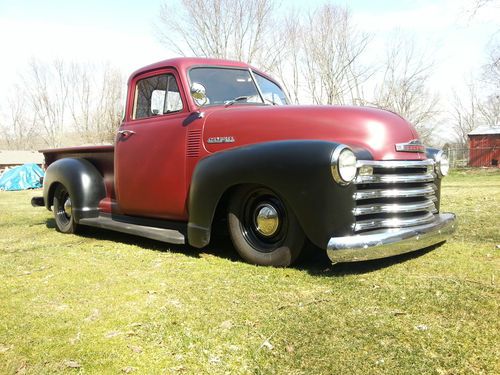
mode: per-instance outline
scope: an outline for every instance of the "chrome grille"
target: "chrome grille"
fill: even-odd
[[[434,168],[434,161],[430,159],[421,161],[357,161],[358,175],[355,181],[356,191],[353,196],[355,207],[353,211],[355,222],[353,228],[355,232],[384,228],[406,227],[425,224],[432,222],[437,211],[435,203],[437,201]]]

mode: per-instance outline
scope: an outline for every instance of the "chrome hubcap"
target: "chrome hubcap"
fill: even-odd
[[[72,204],[70,198],[68,197],[64,203],[64,213],[65,213],[67,217],[71,217],[72,213]]]
[[[280,223],[279,218],[278,212],[272,205],[268,204],[265,204],[258,206],[256,210],[255,223],[256,230],[262,235],[268,237],[273,236],[277,231]]]

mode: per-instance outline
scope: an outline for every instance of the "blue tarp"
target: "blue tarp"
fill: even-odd
[[[44,172],[37,164],[33,163],[29,163],[21,166],[16,167],[6,171],[0,177],[0,190],[5,190],[9,191],[22,190],[36,188],[41,188],[42,186],[39,178],[44,176]]]

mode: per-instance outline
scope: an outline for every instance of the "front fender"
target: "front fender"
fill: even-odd
[[[209,156],[199,162],[194,171],[192,179],[188,207],[189,211],[188,240],[193,247],[203,247],[209,243],[212,221],[218,204],[225,192],[232,187],[243,184],[255,184],[265,186],[275,192],[287,203],[298,219],[307,237],[317,246],[326,248],[329,238],[334,234],[341,236],[351,233],[354,186],[340,186],[334,182],[331,172],[331,155],[338,144],[333,142],[306,140],[294,140],[263,143],[223,151]]]
[[[44,180],[44,199],[46,208],[50,210],[52,204],[55,187],[59,183],[65,186],[71,197],[73,215],[76,221],[83,218],[91,218],[99,216],[99,202],[106,196],[104,182],[102,176],[95,166],[85,159],[75,158],[63,158],[54,162],[47,168]]]

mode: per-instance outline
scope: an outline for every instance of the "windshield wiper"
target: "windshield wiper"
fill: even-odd
[[[227,101],[224,103],[226,107],[231,105],[235,103],[240,101],[247,100],[251,97],[249,96],[240,96],[236,98],[228,101]],[[279,104],[270,99],[266,98],[262,98],[264,99],[264,103],[262,104],[266,104],[266,102],[274,106],[275,105],[279,105]]]
[[[250,96],[240,96],[228,101],[227,101],[224,103],[226,107],[231,105],[235,103],[243,100],[247,100]]]
[[[268,102],[274,106],[275,105],[279,105],[279,104],[270,99],[266,98],[263,98],[264,100]]]

